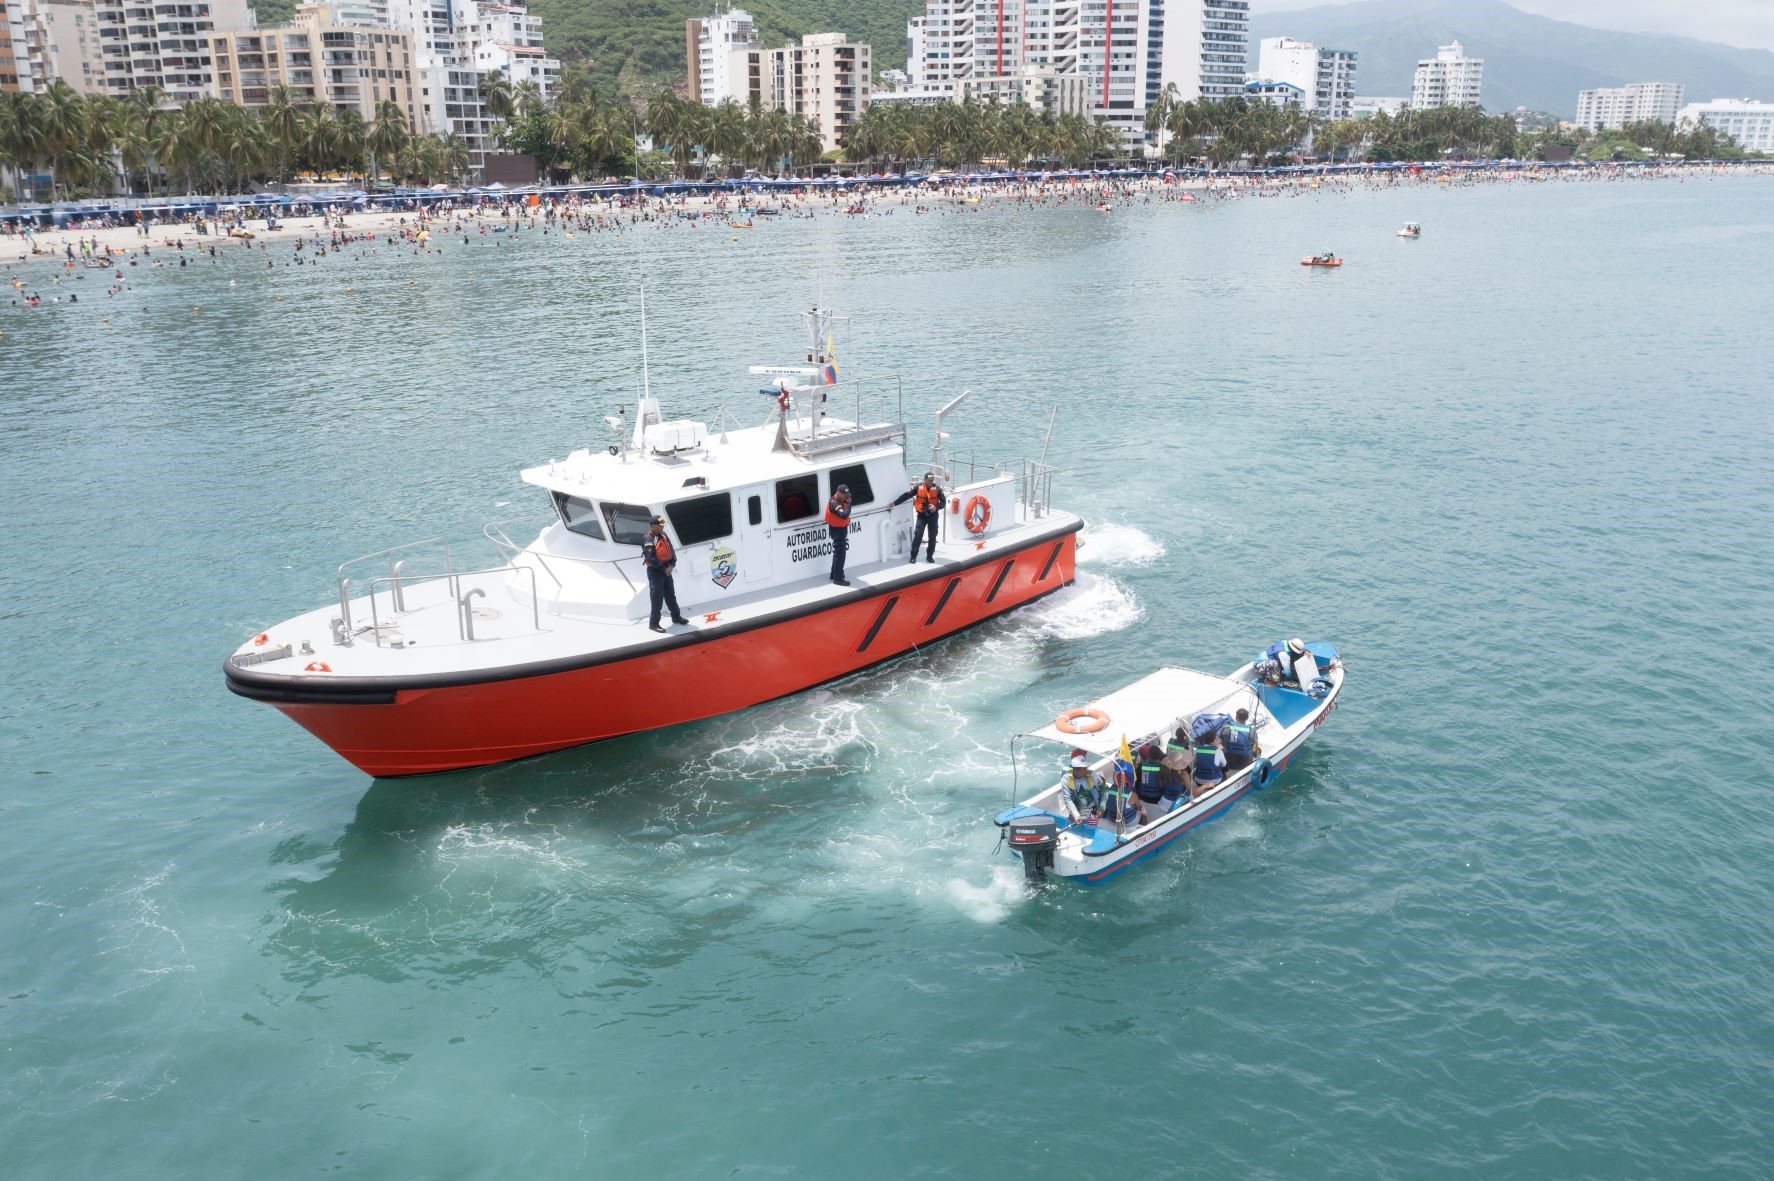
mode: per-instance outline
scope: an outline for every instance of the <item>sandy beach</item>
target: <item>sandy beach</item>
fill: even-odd
[[[533,206],[511,199],[459,205],[441,204],[421,210],[370,211],[282,217],[270,224],[262,217],[151,222],[141,227],[77,222],[51,231],[9,230],[0,242],[0,260],[15,306],[35,307],[61,299],[39,285],[58,287],[67,278],[102,277],[113,297],[126,293],[131,268],[185,267],[202,258],[309,263],[350,246],[396,246],[416,255],[442,249],[451,241],[493,234],[620,235],[641,230],[692,230],[708,226],[745,228],[780,217],[962,216],[987,210],[1082,205],[1110,216],[1119,206],[1173,203],[1183,207],[1235,200],[1328,196],[1380,188],[1530,184],[1677,183],[1720,175],[1774,175],[1774,166],[1671,166],[1653,168],[1570,170],[1531,168],[1452,173],[1403,171],[1276,176],[1228,174],[1222,177],[1073,178],[901,188],[812,189],[781,193],[564,199]]]

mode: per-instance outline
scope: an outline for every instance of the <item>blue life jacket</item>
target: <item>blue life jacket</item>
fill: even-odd
[[[1252,728],[1248,725],[1234,722],[1226,725],[1221,732],[1226,755],[1248,757],[1253,754],[1253,743]]]
[[[1162,773],[1163,768],[1156,762],[1149,763],[1143,762],[1139,765],[1136,788],[1141,799],[1148,803],[1155,803],[1163,797]]]
[[[1224,769],[1219,764],[1218,757],[1220,753],[1218,747],[1204,746],[1195,749],[1195,776],[1197,783],[1216,783],[1224,778]]]
[[[1127,822],[1137,822],[1139,813],[1131,798],[1131,792],[1111,787],[1105,794],[1102,813],[1105,818]]]

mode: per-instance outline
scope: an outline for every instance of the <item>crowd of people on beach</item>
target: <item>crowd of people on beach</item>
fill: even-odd
[[[1563,170],[1532,167],[1462,171],[1418,168],[1324,173],[1041,177],[994,180],[959,178],[910,187],[842,186],[650,196],[644,193],[486,196],[464,197],[402,210],[286,206],[254,216],[245,208],[222,215],[198,213],[122,224],[114,215],[74,220],[48,232],[21,223],[7,231],[17,265],[7,277],[13,309],[80,301],[65,285],[98,273],[111,300],[130,293],[129,269],[188,269],[195,265],[311,266],[348,251],[359,257],[442,254],[446,245],[512,241],[524,236],[572,238],[667,230],[753,230],[779,219],[832,217],[951,216],[1072,206],[1107,214],[1126,207],[1172,204],[1207,205],[1246,199],[1286,199],[1421,186],[1465,187],[1557,183],[1617,183],[1774,173],[1774,165],[1668,166]]]

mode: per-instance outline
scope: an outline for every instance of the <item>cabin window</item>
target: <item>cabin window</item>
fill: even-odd
[[[605,503],[603,507],[603,516],[609,528],[610,537],[615,543],[625,545],[640,545],[647,531],[653,514],[644,506]]]
[[[551,493],[557,512],[563,524],[568,530],[602,541],[607,539],[595,506],[591,501],[556,491]]]
[[[845,485],[849,488],[853,505],[863,505],[873,502],[874,498],[865,464],[859,464],[833,469],[830,474],[831,487],[835,491],[839,485]]]
[[[761,525],[762,518],[761,495],[750,495],[747,502],[748,510],[748,521],[751,526]]]
[[[668,505],[666,512],[676,532],[680,544],[689,545],[730,536],[733,530],[731,495],[724,492],[700,497]]]
[[[779,525],[815,516],[817,512],[818,480],[814,473],[778,481],[776,485],[777,518]]]

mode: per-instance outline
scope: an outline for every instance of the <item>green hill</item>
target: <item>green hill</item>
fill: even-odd
[[[718,6],[711,0],[528,0],[531,10],[542,17],[546,47],[566,63],[584,67],[601,87],[613,84],[628,92],[643,92],[667,83],[682,85],[687,81],[684,20],[713,13]],[[763,44],[773,48],[803,34],[834,31],[871,45],[874,69],[904,68],[906,52],[905,21],[924,10],[923,0],[754,0],[739,5],[754,16]]]

